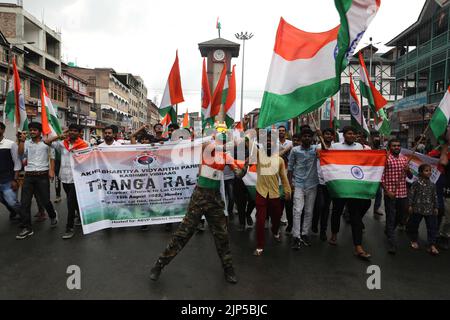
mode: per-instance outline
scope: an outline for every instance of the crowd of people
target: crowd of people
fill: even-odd
[[[419,246],[418,231],[421,220],[425,220],[427,231],[427,251],[433,255],[438,255],[440,249],[448,249],[448,239],[450,235],[450,165],[448,159],[448,141],[428,154],[439,159],[439,165],[442,173],[435,185],[430,180],[432,171],[430,165],[424,164],[419,167],[419,177],[413,182],[408,163],[410,159],[401,154],[401,143],[397,138],[390,139],[386,145],[376,132],[369,137],[352,127],[343,128],[341,137],[332,129],[314,131],[306,124],[290,140],[285,127],[281,126],[276,130],[259,130],[257,137],[246,135],[231,141],[226,133],[215,133],[213,140],[203,145],[204,153],[197,184],[190,201],[187,214],[174,232],[167,247],[158,258],[151,272],[151,280],[158,280],[162,270],[177,254],[195,233],[204,231],[205,218],[214,236],[218,254],[222,261],[226,280],[231,283],[238,282],[233,268],[228,236],[228,227],[238,212],[238,230],[243,231],[255,225],[256,241],[255,256],[264,255],[266,229],[270,225],[274,241],[280,242],[283,233],[290,238],[293,251],[312,245],[311,234],[318,234],[321,241],[326,241],[333,246],[337,246],[342,215],[351,226],[355,257],[370,261],[371,255],[363,246],[364,217],[372,205],[372,201],[355,198],[331,198],[323,177],[319,160],[321,150],[387,150],[388,156],[380,186],[373,204],[373,215],[386,215],[385,233],[387,241],[387,251],[394,255],[398,249],[396,230],[404,228],[410,238],[410,248],[417,250]],[[0,122],[0,200],[8,210],[12,221],[20,221],[21,231],[15,237],[20,240],[33,235],[31,212],[32,198],[36,198],[38,210],[37,221],[45,221],[48,214],[51,228],[58,225],[58,215],[50,199],[50,182],[55,180],[56,202],[61,201],[61,185],[66,194],[67,210],[66,227],[62,239],[71,239],[75,233],[75,226],[80,223],[77,197],[70,162],[71,152],[92,146],[107,147],[124,144],[117,139],[118,129],[113,126],[103,129],[103,142],[99,144],[97,140],[87,142],[82,139],[83,127],[72,123],[61,135],[44,139],[41,123],[30,122],[28,132],[18,132],[16,142],[4,138],[5,125]],[[175,124],[170,125],[166,135],[162,124],[157,124],[150,129],[148,125],[141,127],[130,136],[129,144],[162,144],[184,137],[193,138],[193,133],[188,130],[173,138],[174,131],[181,129]],[[256,158],[256,194],[252,194],[243,179],[249,169],[251,156]],[[220,180],[224,181],[227,206],[227,213],[220,190]],[[380,211],[383,197],[385,212]],[[255,222],[251,216],[256,207]],[[169,224],[165,226],[169,232],[173,224]],[[243,146],[244,153],[236,150]],[[17,194],[21,187],[20,202]]]

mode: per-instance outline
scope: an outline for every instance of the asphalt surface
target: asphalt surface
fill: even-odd
[[[151,226],[148,231],[132,228],[104,230],[88,235],[83,235],[79,226],[76,235],[72,240],[62,240],[66,219],[65,200],[55,206],[61,220],[57,228],[51,230],[49,220],[34,224],[35,235],[22,241],[14,239],[19,230],[18,224],[9,221],[7,210],[0,204],[0,299],[201,299],[225,300],[256,299],[260,300],[297,299],[450,299],[450,252],[441,252],[441,256],[433,257],[427,253],[425,247],[426,232],[422,225],[420,235],[422,242],[421,250],[415,251],[409,248],[407,235],[403,232],[398,231],[399,249],[396,256],[388,255],[383,229],[384,219],[379,220],[369,211],[365,218],[364,246],[373,256],[371,263],[361,261],[353,256],[350,226],[343,221],[337,247],[332,247],[326,242],[321,242],[317,236],[312,237],[312,247],[302,247],[300,251],[293,251],[290,246],[289,238],[283,234],[283,243],[275,243],[266,229],[267,243],[263,257],[256,257],[252,255],[256,243],[254,230],[237,231],[238,222],[236,217],[230,227],[230,238],[235,268],[239,281],[236,285],[228,284],[225,280],[210,231],[195,235],[180,254],[164,270],[158,282],[149,281],[149,271],[155,260],[168,242],[170,235],[162,226]],[[381,271],[381,290],[371,290],[367,289],[367,268],[371,265],[378,265]],[[68,290],[66,283],[69,276],[66,272],[69,265],[78,265],[81,271],[81,290]],[[37,211],[33,205],[33,214]]]

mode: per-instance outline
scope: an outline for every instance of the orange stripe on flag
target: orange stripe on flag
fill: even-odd
[[[344,165],[367,166],[385,166],[387,156],[387,152],[383,150],[367,150],[363,151],[341,150],[324,150],[320,152],[320,162],[321,166],[325,166],[331,164]]]
[[[340,25],[328,31],[319,33],[312,33],[301,30],[288,23],[281,17],[277,33],[274,52],[289,61],[300,59],[309,59],[315,56],[317,52],[330,42],[337,40]]]

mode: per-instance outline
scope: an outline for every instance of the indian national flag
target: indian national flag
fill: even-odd
[[[312,33],[303,31],[294,27],[281,18],[278,28],[273,56],[264,94],[258,124],[258,128],[265,128],[275,123],[288,120],[297,116],[311,112],[323,105],[327,98],[337,93],[340,86],[340,74],[346,68],[353,53],[369,24],[376,14],[380,4],[380,0],[335,0],[335,4],[340,16],[341,25],[323,33]]]
[[[211,104],[211,112],[210,114],[211,118],[215,119],[215,117],[219,114],[221,107],[225,104],[226,100],[226,95],[228,91],[227,68],[227,67],[226,63],[224,63],[222,71],[214,92]]]
[[[256,199],[256,192],[257,172],[257,168],[256,164],[253,164],[248,166],[247,172],[243,178],[242,179],[247,188],[252,199]]]
[[[235,68],[235,64],[232,69],[232,73],[230,79],[227,94],[224,89],[224,96],[226,95],[226,100],[224,105],[225,113],[225,121],[228,128],[231,128],[235,121],[234,118],[235,118],[236,106],[236,89]]]
[[[177,50],[175,61],[170,72],[163,96],[160,106],[159,110],[160,114],[163,119],[168,113],[170,118],[171,123],[177,123],[177,116],[176,112],[174,108],[175,105],[184,101],[183,93],[182,90],[180,73],[178,57],[178,52]]]
[[[360,78],[361,76],[360,86],[362,95],[367,99],[369,104],[374,112],[377,112],[383,108],[387,104],[386,100],[376,88],[375,86],[369,78],[369,74],[365,64],[363,56],[361,50],[358,55],[359,55],[360,67]]]
[[[386,151],[382,150],[353,151],[345,150],[324,150],[320,152],[320,163],[324,178],[329,191],[332,198],[347,198],[370,199],[374,199],[375,197],[383,174],[387,156]]]
[[[60,135],[62,131],[57,115],[50,98],[48,94],[44,84],[44,80],[42,80],[41,87],[41,109],[42,129],[42,133],[50,137]]]
[[[203,62],[202,75],[201,98],[202,99],[201,106],[202,124],[203,130],[206,126],[208,122],[211,125],[213,125],[213,121],[211,119],[211,95],[210,90],[207,73],[206,70],[206,61],[204,57]]]
[[[385,109],[380,109],[376,115],[375,116],[375,129],[382,134],[388,137],[391,133],[391,128],[390,123],[384,110]]]
[[[441,136],[445,134],[449,122],[450,114],[450,96],[449,94],[450,90],[450,86],[445,93],[445,94],[439,105],[434,112],[433,116],[430,122],[430,127],[436,139],[441,140]]]
[[[24,95],[21,86],[19,74],[18,72],[15,58],[13,58],[13,77],[10,82],[5,105],[5,113],[8,118],[10,122],[14,122],[14,127],[21,131],[28,131],[28,120],[25,105]]]
[[[362,112],[361,106],[355,90],[353,81],[351,72],[350,75],[350,112],[352,117],[351,120],[352,126],[353,126],[360,130],[364,130],[367,134],[370,134],[370,132],[367,125],[366,120]]]

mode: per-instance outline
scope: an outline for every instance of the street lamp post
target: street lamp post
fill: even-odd
[[[244,78],[244,72],[245,52],[245,42],[246,40],[250,40],[254,35],[253,33],[248,34],[248,32],[241,32],[240,34],[238,33],[235,34],[236,38],[243,41],[243,46],[242,65],[242,71],[241,90],[241,104],[240,117],[240,121],[242,121],[243,117],[243,98]]]

